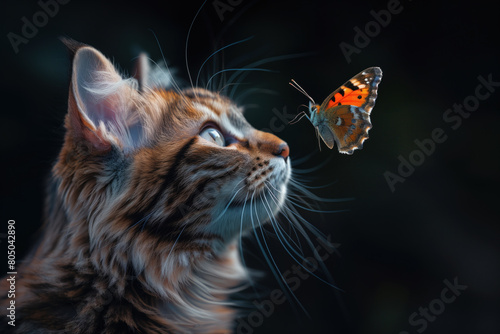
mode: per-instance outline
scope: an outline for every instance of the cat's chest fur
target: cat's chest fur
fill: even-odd
[[[228,297],[246,279],[246,273],[240,263],[235,245],[231,245],[219,256],[209,256],[189,268],[183,267],[171,267],[171,282],[165,282],[154,291],[144,290],[144,276],[125,276],[112,282],[109,277],[94,272],[90,267],[75,269],[73,260],[66,264],[61,260],[47,259],[31,265],[29,269],[20,268],[25,273],[19,279],[17,302],[20,307],[18,317],[18,325],[16,329],[6,327],[4,332],[29,333],[162,333],[231,333],[235,314]],[[163,289],[164,297],[158,294],[158,289]]]

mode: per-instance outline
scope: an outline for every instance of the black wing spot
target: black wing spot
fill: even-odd
[[[363,97],[360,95],[359,94],[357,98],[360,99]]]
[[[341,88],[340,87],[339,92],[343,97],[345,93],[343,89]]]
[[[356,86],[349,81],[344,85],[347,89],[348,88],[354,91],[359,89],[360,88]]]

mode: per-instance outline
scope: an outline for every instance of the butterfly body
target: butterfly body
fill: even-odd
[[[316,104],[313,99],[309,104],[309,113],[308,117],[319,135],[331,150],[336,142],[340,153],[351,154],[357,149],[361,149],[364,141],[368,138],[368,132],[372,126],[370,119],[370,113],[374,106],[377,95],[377,89],[382,77],[382,72],[380,68],[376,67],[372,67],[366,69],[355,76],[328,96],[321,105]],[[308,96],[303,89],[294,82],[296,86],[295,87]]]

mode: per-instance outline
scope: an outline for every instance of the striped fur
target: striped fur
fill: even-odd
[[[248,124],[239,108],[227,98],[203,89],[174,90],[158,87],[142,75],[149,73],[141,56],[139,78],[124,79],[100,52],[86,45],[68,42],[73,54],[73,74],[70,86],[65,141],[54,167],[48,188],[45,219],[39,243],[18,271],[16,301],[16,328],[0,322],[0,333],[227,333],[232,331],[235,313],[228,299],[229,294],[240,289],[248,275],[240,262],[237,243],[240,232],[250,229],[255,222],[264,223],[269,217],[269,212],[259,198],[263,192],[273,191],[272,213],[277,214],[283,202],[290,173],[287,144],[273,135],[256,130]],[[201,130],[208,125],[218,127],[231,142],[222,148],[199,136]],[[0,307],[5,310],[7,284],[2,279]]]

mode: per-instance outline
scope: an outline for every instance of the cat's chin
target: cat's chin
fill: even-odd
[[[248,231],[257,228],[273,219],[283,207],[286,199],[288,183],[291,175],[290,160],[275,171],[266,181],[262,186],[249,188],[244,192],[232,194],[227,201],[219,203],[214,209],[213,220],[208,228],[210,233],[214,233],[221,237],[227,242],[233,240]]]

